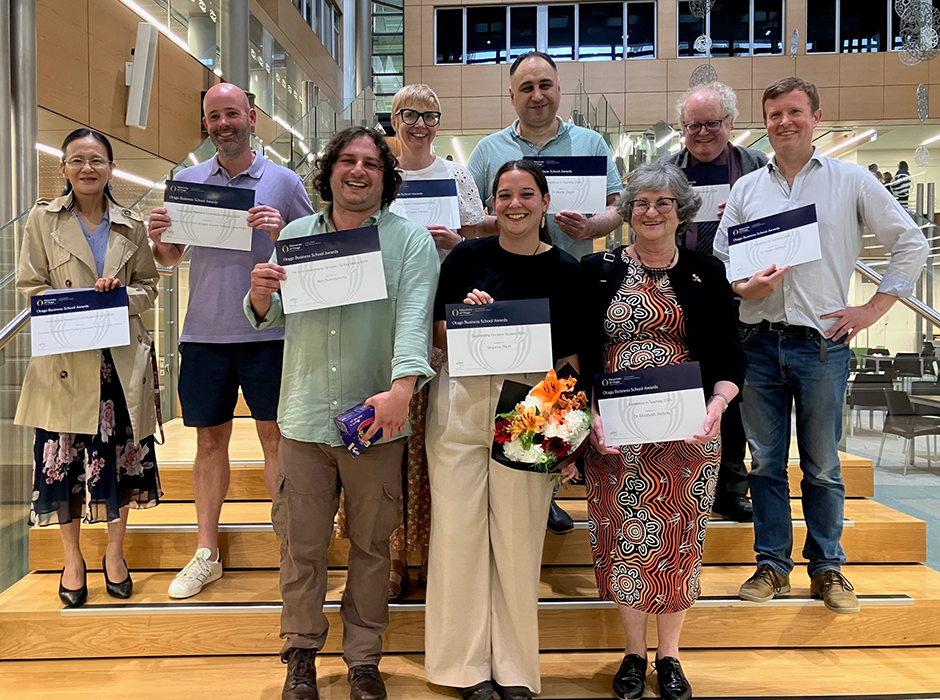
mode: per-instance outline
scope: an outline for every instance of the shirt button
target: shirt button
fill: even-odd
[[[334,406],[337,405],[338,402],[335,400],[333,400],[332,403]]]
[[[334,366],[330,368],[332,372],[336,372],[338,367]]]
[[[63,370],[64,371],[61,371],[59,376],[60,376],[61,379],[66,379],[68,376],[68,372]]]
[[[336,331],[335,330],[331,330],[330,333],[333,337],[334,336],[336,335]]]
[[[71,280],[66,280],[65,284],[67,288],[72,286],[72,284]]]

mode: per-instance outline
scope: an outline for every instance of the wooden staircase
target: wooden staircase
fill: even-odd
[[[167,426],[167,444],[159,453],[166,502],[156,509],[131,512],[126,543],[127,560],[135,579],[135,596],[124,602],[106,596],[99,564],[108,538],[104,526],[83,527],[83,550],[89,566],[89,602],[81,609],[63,610],[56,594],[62,546],[56,527],[30,531],[30,574],[0,597],[0,698],[130,697],[136,699],[186,697],[278,698],[285,668],[277,660],[280,601],[277,577],[278,549],[264,487],[260,452],[250,420],[237,420],[233,448],[232,485],[222,514],[221,545],[226,575],[192,600],[172,601],[165,594],[170,581],[194,553],[196,532],[191,480],[194,435],[179,425]],[[847,491],[843,544],[851,563],[843,570],[856,587],[863,610],[857,615],[834,615],[810,596],[805,567],[797,566],[789,595],[762,606],[738,600],[737,588],[753,571],[752,526],[713,519],[707,533],[701,598],[688,613],[682,639],[683,664],[698,697],[716,698],[838,696],[940,697],[940,573],[919,563],[926,558],[926,526],[921,521],[874,502],[871,460],[841,455]],[[546,536],[539,607],[544,699],[565,700],[611,697],[610,682],[622,656],[623,635],[615,605],[599,600],[590,560],[583,487],[571,487],[559,493],[578,526],[568,537]],[[424,622],[423,590],[418,588],[404,601],[392,604],[382,666],[391,698],[415,700],[456,696],[450,690],[427,684],[423,676]],[[338,655],[342,636],[339,603],[345,584],[346,542],[333,541],[327,605],[332,631],[318,663],[322,698],[348,698],[344,664]],[[805,531],[799,499],[792,501],[796,549],[801,548]],[[799,469],[791,465],[791,492],[799,493]],[[649,676],[648,695],[655,696],[655,676]]]

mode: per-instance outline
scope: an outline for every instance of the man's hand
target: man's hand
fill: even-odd
[[[375,419],[368,431],[364,434],[364,439],[368,442],[381,428],[382,432],[382,439],[387,442],[393,439],[400,433],[407,423],[410,403],[417,378],[412,376],[398,379],[393,382],[390,390],[373,396],[365,401],[364,405],[373,407],[375,411]]]
[[[454,231],[442,225],[431,225],[427,227],[433,239],[437,248],[443,250],[451,250],[464,240],[462,236]]]
[[[248,227],[266,231],[273,242],[276,242],[282,229],[285,225],[278,210],[266,205],[260,205],[250,208],[248,211],[247,223]]]
[[[835,323],[826,331],[825,336],[836,342],[844,339],[843,343],[848,344],[862,330],[869,327],[884,315],[897,300],[897,297],[882,293],[876,293],[867,303],[861,306],[847,308],[820,316],[823,320],[836,319]]]
[[[122,286],[122,284],[120,280],[116,278],[99,278],[95,283],[94,290],[98,292],[107,292]]]
[[[718,209],[717,214],[719,221],[722,217],[726,206],[726,202],[723,202],[718,205]]]
[[[590,220],[584,215],[576,211],[562,211],[554,216],[554,221],[561,231],[567,235],[573,240],[588,240],[593,238],[593,232]]]
[[[783,280],[785,273],[790,269],[789,265],[779,269],[774,264],[756,274],[746,281],[741,280],[735,281],[732,287],[733,291],[745,299],[761,299],[767,297],[775,291]]]
[[[285,268],[272,263],[258,263],[252,271],[250,277],[250,284],[249,299],[258,319],[264,319],[271,305],[271,295],[279,290],[282,282],[287,279]]]
[[[166,209],[161,206],[152,210],[148,223],[148,235],[153,242],[158,245],[163,245],[162,240],[162,234],[171,227],[171,220]]]
[[[475,289],[473,291],[469,292],[463,303],[473,305],[484,305],[493,303],[494,300],[487,292]]]

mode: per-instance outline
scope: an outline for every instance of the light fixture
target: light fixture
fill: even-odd
[[[925,146],[940,140],[940,135],[939,135],[932,137],[922,142],[921,146]]]
[[[191,161],[194,167],[195,166],[199,164],[199,163],[194,154],[195,153],[190,152],[187,157],[187,159]]]
[[[463,165],[466,166],[466,159],[459,141],[456,137],[452,137],[452,141],[458,161]]]
[[[278,116],[274,116],[273,119],[275,122],[291,133],[300,141],[302,148],[306,151],[307,149],[303,136],[290,125],[282,118]]]
[[[654,144],[654,148],[660,148],[672,139],[679,135],[677,131],[672,131]]]
[[[160,22],[135,2],[132,0],[121,0],[126,6],[147,22],[153,25],[162,33],[188,53],[190,52],[190,48],[187,43],[172,33],[167,26]]]
[[[734,146],[738,146],[746,140],[751,134],[751,130],[747,130],[734,139],[732,142]]]
[[[871,141],[876,134],[876,129],[870,129],[862,133],[854,136],[831,147],[821,154],[823,156],[828,156],[846,147],[867,139]]]
[[[265,154],[271,153],[269,154],[276,156],[282,163],[287,162],[287,159],[285,158],[270,146],[265,146]]]
[[[112,173],[114,177],[121,179],[149,188],[165,189],[165,186],[119,169],[115,168]],[[41,143],[35,143],[36,150],[59,159],[63,158],[63,153],[59,150]]]

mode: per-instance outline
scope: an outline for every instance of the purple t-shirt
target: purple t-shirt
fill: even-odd
[[[251,251],[237,251],[193,246],[189,277],[189,303],[180,342],[209,343],[233,343],[284,339],[284,326],[259,331],[252,328],[243,310],[243,301],[250,288],[250,273],[256,264],[269,261],[275,248],[266,230],[253,230]],[[216,157],[182,171],[174,178],[181,181],[243,188],[255,190],[255,204],[271,206],[279,211],[285,224],[314,213],[309,198],[299,177],[287,168],[275,164],[260,154],[256,154],[252,166],[231,179]]]

